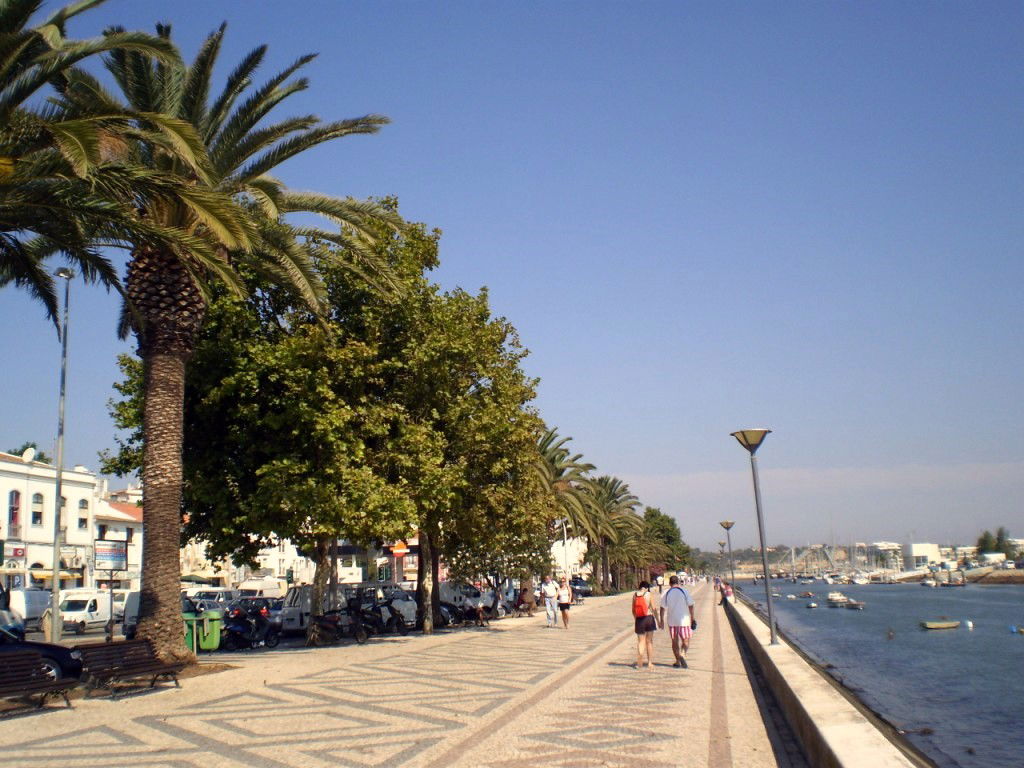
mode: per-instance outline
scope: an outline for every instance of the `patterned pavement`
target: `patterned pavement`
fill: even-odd
[[[306,767],[335,766],[463,766],[505,768],[516,766],[775,766],[778,762],[728,624],[707,587],[697,590],[699,630],[694,637],[687,671],[673,668],[666,632],[656,634],[656,668],[634,671],[635,646],[628,597],[594,598],[572,611],[569,631],[545,628],[543,617],[497,621],[488,629],[470,629],[436,635],[380,639],[363,646],[220,654],[213,659],[239,665],[236,669],[181,681],[183,688],[149,691],[120,699],[76,701],[74,711],[57,710],[0,720],[0,765],[39,767],[180,766]]]

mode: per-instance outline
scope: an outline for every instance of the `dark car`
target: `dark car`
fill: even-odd
[[[3,653],[24,650],[34,650],[39,652],[43,658],[43,664],[50,676],[55,679],[80,676],[82,668],[79,652],[60,645],[19,639],[19,636],[0,627],[0,663],[2,663]]]
[[[575,576],[570,579],[570,586],[574,592],[583,597],[591,596],[593,592],[592,586],[585,580],[581,577]]]

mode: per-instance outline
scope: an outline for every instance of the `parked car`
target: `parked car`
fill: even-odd
[[[22,650],[34,650],[40,653],[43,658],[43,664],[50,676],[54,679],[69,677],[79,677],[82,670],[81,660],[78,652],[64,646],[50,643],[31,641],[26,640],[0,626],[0,664],[2,661],[4,652],[12,652]]]
[[[0,627],[7,632],[16,636],[20,640],[24,640],[26,628],[24,623],[20,617],[14,612],[7,610],[0,610]]]
[[[573,591],[584,597],[590,597],[593,593],[593,588],[586,580],[579,576],[573,576],[570,580],[569,584]]]

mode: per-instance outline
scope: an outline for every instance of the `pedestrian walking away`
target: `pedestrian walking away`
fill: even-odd
[[[632,609],[634,620],[634,629],[637,636],[637,656],[636,669],[642,668],[643,658],[646,653],[648,670],[653,667],[653,635],[657,626],[651,603],[650,584],[646,581],[641,581],[633,596]]]
[[[719,606],[729,601],[733,594],[732,585],[728,582],[723,582],[721,588],[721,598],[718,604]]]
[[[558,608],[561,614],[564,628],[568,630],[569,616],[569,612],[571,605],[573,596],[571,587],[569,585],[568,578],[563,576],[556,596]]]
[[[664,628],[664,610],[662,606],[662,583],[656,583],[651,586],[650,593],[652,612],[657,624],[659,630]]]
[[[673,666],[679,668],[686,668],[685,654],[688,650],[690,639],[697,627],[697,623],[694,617],[694,602],[689,592],[679,584],[679,578],[673,574],[670,578],[670,587],[664,596],[663,603],[665,609],[669,632],[672,644],[672,648],[676,661]]]
[[[547,622],[546,626],[552,628],[557,625],[556,611],[555,608],[558,588],[550,576],[546,575],[541,588],[541,595],[545,603]]]

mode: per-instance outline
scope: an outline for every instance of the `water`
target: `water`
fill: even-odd
[[[983,767],[1024,765],[1024,731],[1019,724],[1024,711],[1024,635],[1010,633],[1009,625],[1024,625],[1024,587],[1013,585],[969,585],[963,588],[926,588],[916,584],[830,586],[820,581],[807,585],[772,581],[772,589],[783,596],[773,600],[778,627],[816,661],[832,665],[831,673],[892,724],[908,732],[908,738],[941,766]],[[919,621],[943,618],[974,622],[974,629],[921,631]],[[866,604],[864,611],[827,607],[826,595],[834,589]],[[806,609],[807,599],[787,600],[784,595],[815,592],[818,609]],[[753,587],[747,584],[743,590],[750,598],[764,600],[763,584]],[[912,733],[931,728],[932,734]]]

